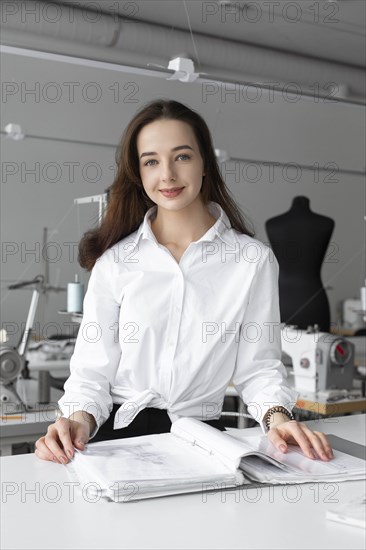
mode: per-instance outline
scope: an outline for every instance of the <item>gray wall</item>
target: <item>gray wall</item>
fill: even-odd
[[[351,105],[317,102],[305,98],[293,103],[276,94],[272,103],[264,92],[260,100],[253,102],[241,97],[214,95],[205,97],[200,83],[182,83],[46,61],[2,55],[2,81],[19,86],[19,91],[4,99],[2,110],[2,130],[8,122],[19,123],[26,134],[42,137],[15,142],[1,135],[2,169],[1,206],[1,230],[3,243],[1,297],[2,323],[14,323],[13,344],[20,335],[20,324],[25,321],[31,297],[30,290],[9,291],[6,285],[19,280],[29,280],[44,270],[42,259],[42,227],[48,227],[51,244],[46,251],[50,257],[50,284],[65,286],[78,272],[86,287],[89,275],[81,270],[71,252],[72,246],[63,243],[77,243],[82,233],[97,221],[97,208],[93,205],[75,207],[73,203],[74,198],[102,193],[113,181],[115,148],[127,123],[141,105],[154,98],[165,97],[184,102],[202,114],[211,129],[216,147],[228,150],[232,158],[256,159],[272,163],[281,162],[324,167],[331,162],[343,169],[361,171],[365,169],[364,107]],[[303,170],[299,172],[276,167],[269,178],[269,167],[258,165],[262,172],[259,176],[255,168],[244,163],[232,162],[222,166],[223,175],[236,200],[255,225],[258,239],[268,242],[263,225],[267,219],[288,210],[295,195],[309,196],[313,211],[332,217],[336,224],[322,272],[323,283],[328,288],[333,323],[337,321],[337,304],[342,299],[359,295],[359,289],[364,277],[364,233],[365,181],[362,175],[339,174],[328,171]],[[52,292],[40,300],[36,318],[41,334],[47,336],[62,329],[66,333],[69,319],[57,314],[58,310],[66,309],[66,292]],[[97,83],[102,96],[95,103],[85,98],[88,91],[91,98],[96,88],[82,88],[89,83]],[[66,82],[81,84],[75,88],[75,99],[71,102]],[[113,145],[108,147],[77,144],[78,140]],[[40,91],[38,98],[20,93],[38,87]],[[52,102],[56,88],[48,85],[52,82],[57,84],[62,96]],[[77,163],[72,181],[67,163]],[[27,172],[35,168],[39,162],[40,176]],[[119,85],[119,99],[115,98],[111,86],[115,90]],[[26,250],[36,250],[38,245],[40,252],[26,255]],[[99,175],[94,168],[90,163],[97,163]],[[8,173],[9,168],[17,172],[13,175]]]

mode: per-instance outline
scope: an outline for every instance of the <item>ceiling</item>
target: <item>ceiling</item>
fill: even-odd
[[[66,1],[56,0],[55,3],[75,5],[90,10],[94,5],[96,11],[102,11],[138,21],[142,21],[166,26],[172,30],[179,29],[192,32],[192,43],[197,33],[286,52],[297,54],[362,68],[366,67],[366,42],[365,38],[366,20],[366,0],[269,0],[243,1],[213,0],[209,1],[193,0],[102,0],[98,2],[91,2],[87,0],[76,0]],[[199,49],[196,55],[199,59]]]

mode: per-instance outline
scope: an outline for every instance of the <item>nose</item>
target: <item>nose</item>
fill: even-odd
[[[162,181],[168,181],[175,180],[176,176],[174,168],[169,161],[166,163],[161,165],[162,167],[161,177]]]

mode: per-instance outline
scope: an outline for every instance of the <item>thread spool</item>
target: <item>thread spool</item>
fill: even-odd
[[[84,289],[84,285],[79,282],[78,276],[76,273],[75,278],[75,282],[72,283],[68,283],[67,292],[67,311],[75,313],[81,313],[83,309]]]
[[[366,310],[366,286],[364,286],[360,289],[361,307],[361,309],[364,313]],[[366,281],[365,280],[365,285],[366,285]]]

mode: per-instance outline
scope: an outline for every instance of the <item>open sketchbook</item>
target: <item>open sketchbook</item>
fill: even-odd
[[[366,478],[365,461],[334,449],[334,459],[327,462],[307,458],[297,446],[288,445],[288,450],[285,454],[278,451],[265,435],[248,437],[239,439],[192,418],[180,418],[172,424],[171,432],[88,444],[83,452],[75,449],[75,456],[66,466],[71,477],[79,482],[77,487],[86,492],[89,499],[101,497],[120,502],[167,495],[201,491],[215,491],[246,484],[261,483],[280,484],[293,483],[341,481]]]

